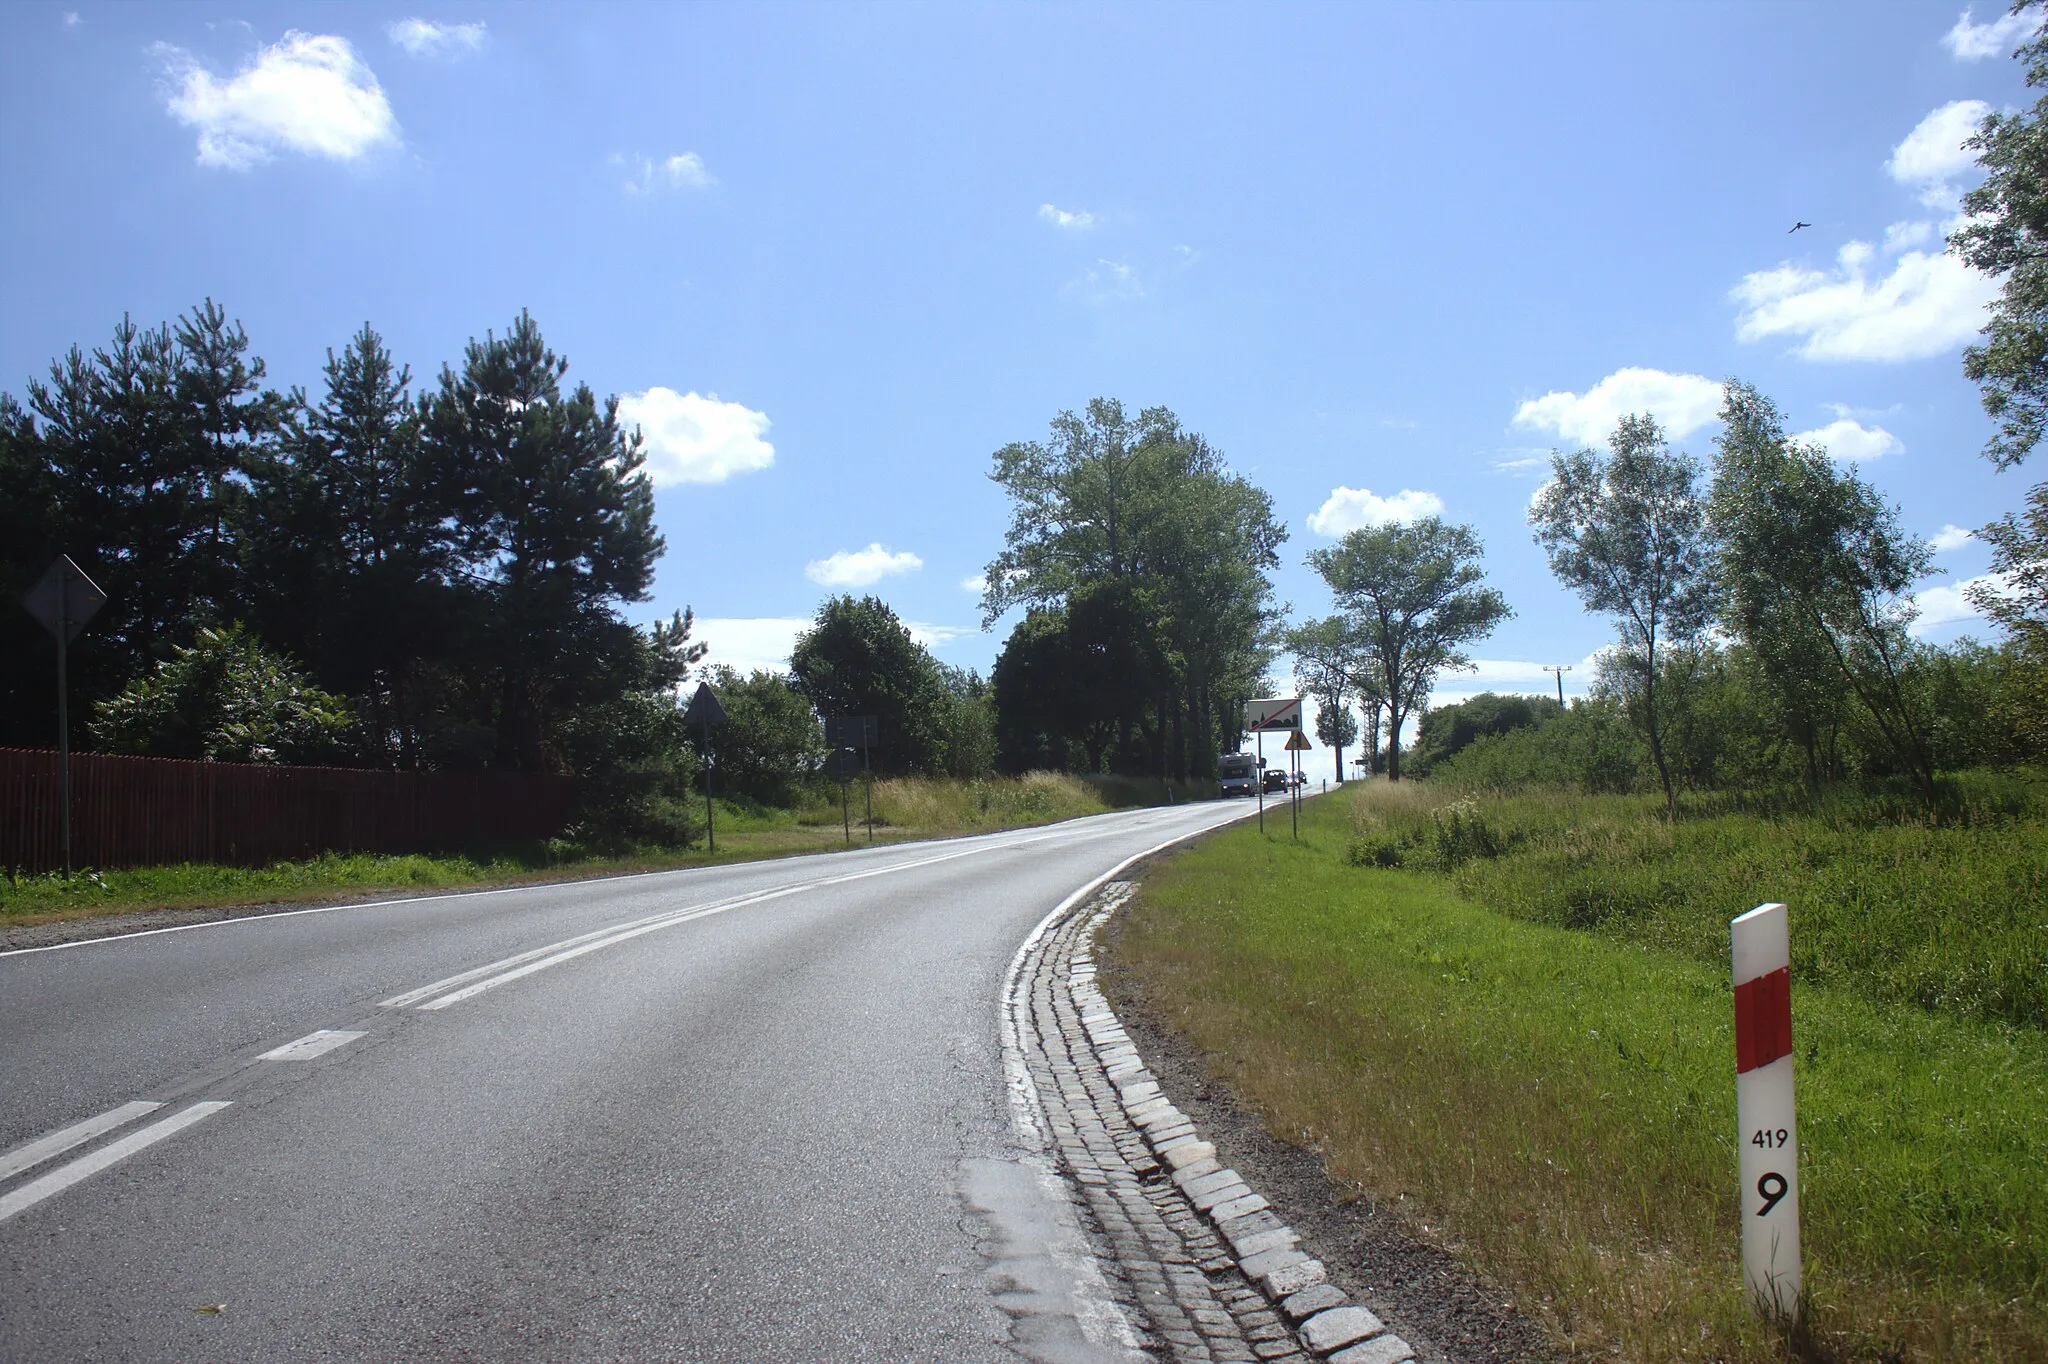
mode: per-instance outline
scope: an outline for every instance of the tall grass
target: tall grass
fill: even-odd
[[[479,856],[335,854],[253,868],[201,864],[87,872],[68,880],[55,875],[0,878],[0,928],[156,907],[212,907],[319,898],[352,892],[402,891],[563,877],[582,877],[824,851],[845,846],[837,787],[795,810],[756,807],[720,799],[715,809],[718,851],[651,847],[610,855],[562,843]],[[1189,798],[1188,789],[1128,779],[1037,772],[971,781],[915,778],[880,780],[873,789],[878,842],[989,831]],[[855,841],[864,841],[862,789],[850,792]]]
[[[1676,822],[1664,820],[1654,797],[1588,795],[1555,789],[1492,795],[1423,783],[1374,782],[1354,787],[1350,859],[1363,866],[1397,866],[1450,874],[1461,891],[1488,908],[1535,922],[1594,931],[1613,939],[1711,964],[1726,963],[1728,919],[1762,902],[1782,901],[1790,905],[1794,973],[1811,984],[1852,989],[1874,1002],[1911,1005],[1953,1015],[2048,1029],[2048,813],[2039,794],[2022,787],[1990,787],[1933,821],[1878,797],[1843,797],[1755,811],[1732,797],[1687,799]]]
[[[1335,1179],[1381,1200],[1505,1289],[1575,1355],[1651,1360],[2043,1360],[2048,1347],[2048,1036],[1995,1020],[1880,1003],[1842,979],[1825,986],[1802,974],[1794,989],[1810,1337],[1794,1345],[1748,1318],[1739,1287],[1732,1010],[1726,959],[1502,914],[1441,871],[1357,866],[1357,846],[1396,829],[1418,834],[1401,852],[1465,869],[1507,860],[1473,853],[1472,818],[1492,827],[1486,801],[1446,814],[1444,793],[1403,788],[1372,793],[1362,822],[1346,796],[1306,804],[1300,844],[1233,829],[1149,871],[1111,953],[1111,993],[1141,998],[1177,1026],[1280,1136],[1318,1147]]]

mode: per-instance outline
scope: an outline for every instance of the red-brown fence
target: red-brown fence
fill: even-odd
[[[124,867],[197,862],[256,865],[330,851],[396,853],[451,852],[542,840],[558,834],[570,818],[572,782],[566,777],[514,773],[423,773],[258,765],[74,754],[71,759],[73,863],[80,867]],[[58,869],[62,862],[58,757],[54,750],[0,749],[0,867],[36,872]]]

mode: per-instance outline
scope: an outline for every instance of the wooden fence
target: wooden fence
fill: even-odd
[[[71,759],[73,865],[108,868],[201,862],[256,866],[330,851],[392,853],[456,852],[540,841],[560,833],[570,816],[572,781],[567,777],[511,773],[423,773],[257,765],[74,754]],[[0,868],[35,873],[62,866],[58,756],[54,750],[0,749]]]

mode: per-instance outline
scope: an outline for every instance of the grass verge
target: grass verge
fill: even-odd
[[[1130,908],[1112,973],[1126,972],[1280,1137],[1319,1147],[1333,1177],[1392,1206],[1503,1287],[1572,1353],[1646,1360],[1891,1359],[2040,1360],[2048,1347],[2048,1038],[2030,1027],[1880,1003],[1854,987],[1795,985],[1805,1242],[1812,1334],[1795,1345],[1746,1317],[1739,1288],[1732,1020],[1727,968],[1679,951],[1495,913],[1466,896],[1444,874],[1354,865],[1352,795],[1307,803],[1300,844],[1239,827],[1153,868]]]
[[[571,847],[513,849],[486,856],[334,854],[252,868],[204,864],[92,871],[66,879],[54,874],[0,879],[0,929],[160,908],[220,907],[559,879],[573,879],[824,852],[848,846],[837,801],[792,810],[752,809],[717,802],[717,849],[647,849],[622,855],[593,855]],[[972,781],[893,779],[875,783],[876,842],[897,842],[1046,823],[1166,800],[1166,788],[1150,783],[1032,773]],[[866,846],[860,789],[852,792],[853,846]]]

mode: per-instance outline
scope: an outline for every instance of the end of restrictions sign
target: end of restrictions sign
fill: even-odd
[[[1261,698],[1246,701],[1244,711],[1245,727],[1248,732],[1299,732],[1302,728],[1302,703],[1299,697]]]

